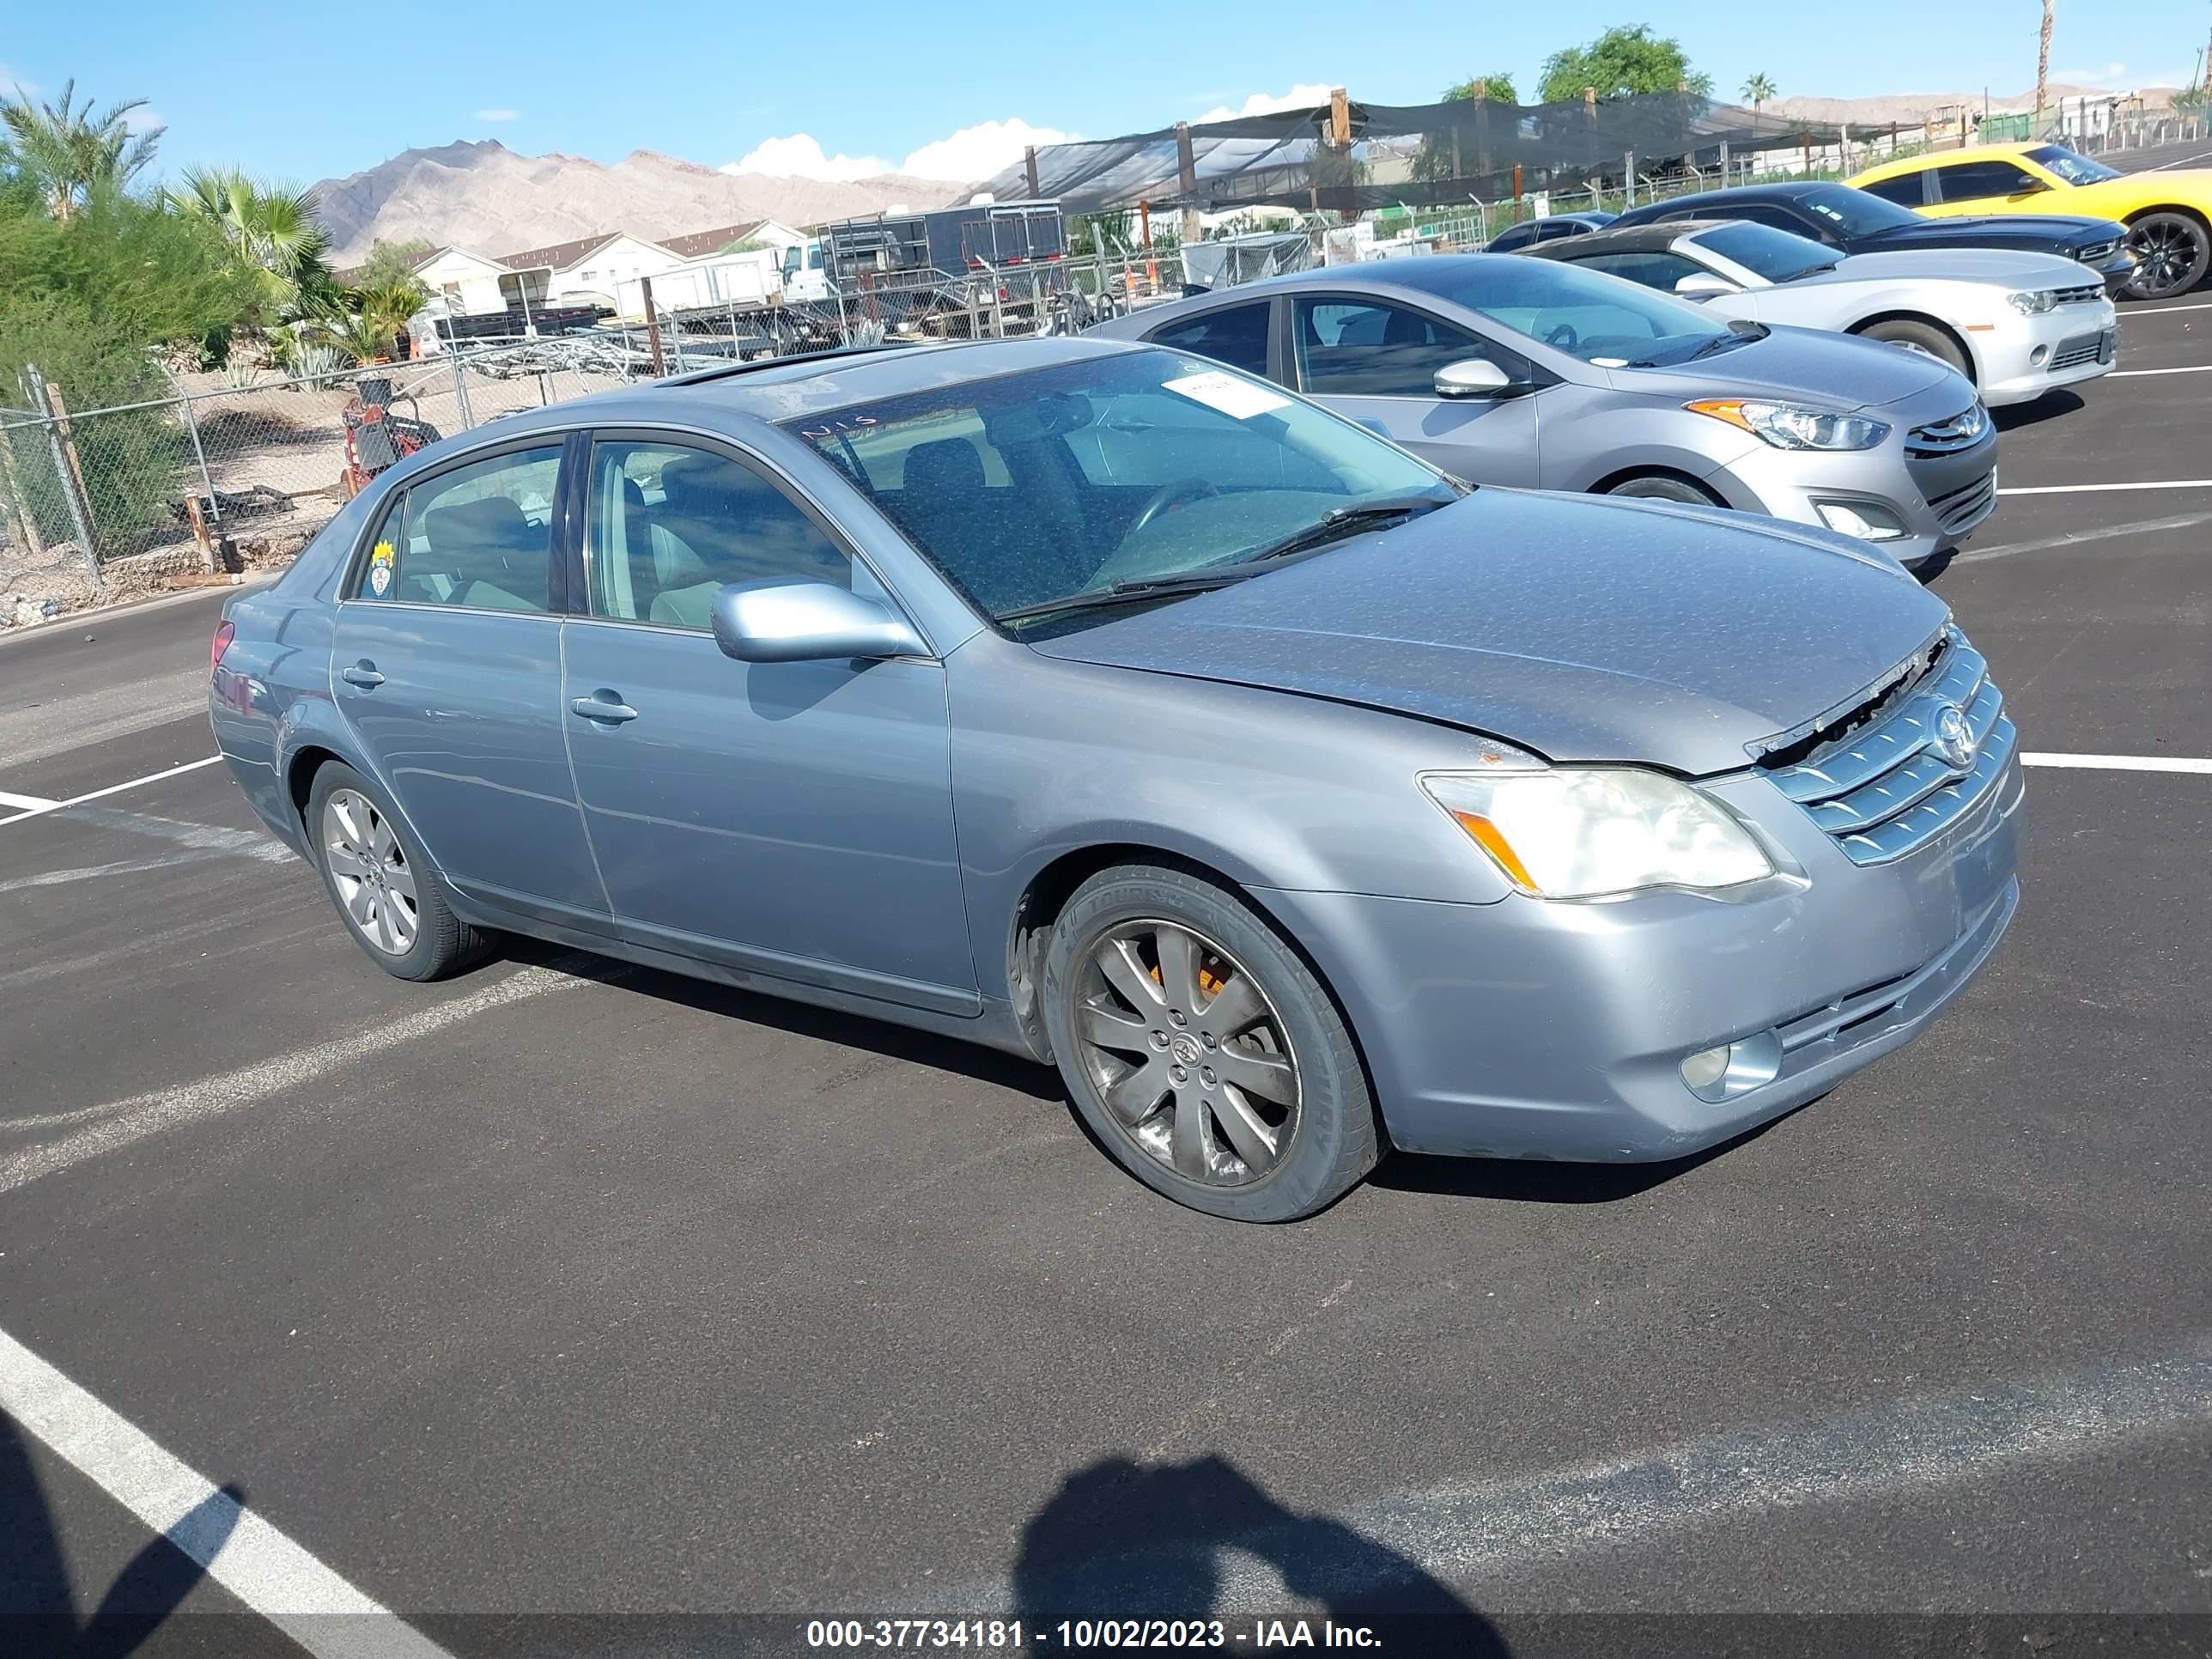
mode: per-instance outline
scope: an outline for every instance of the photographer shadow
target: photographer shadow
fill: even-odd
[[[1282,1505],[1227,1459],[1211,1455],[1166,1468],[1144,1468],[1125,1455],[1107,1458],[1073,1474],[1024,1527],[1013,1579],[1017,1610],[1025,1633],[1050,1631],[1053,1647],[1062,1620],[1198,1620],[1276,1613],[1235,1595],[1221,1607],[1239,1556],[1268,1565],[1291,1596],[1320,1605],[1334,1625],[1366,1626],[1386,1654],[1447,1653],[1474,1659],[1500,1659],[1510,1651],[1489,1620],[1413,1560],[1330,1516],[1301,1514]]]

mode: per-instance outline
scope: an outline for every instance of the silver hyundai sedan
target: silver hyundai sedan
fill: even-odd
[[[1270,1221],[1310,1214],[1358,1182],[1384,1150],[1644,1161],[1689,1154],[1805,1103],[1922,1030],[1984,963],[2014,914],[2022,784],[1998,690],[1939,599],[1888,559],[1837,534],[1701,508],[1475,489],[1269,383],[1184,353],[1087,339],[866,352],[738,368],[532,411],[403,461],[347,507],[274,587],[234,599],[214,643],[210,703],[218,745],[258,816],[319,870],[346,928],[381,969],[417,981],[460,970],[510,932],[966,1038],[1057,1065],[1078,1112],[1114,1156],[1159,1193],[1219,1216]]]
[[[1678,300],[1594,270],[1509,255],[1463,255],[1395,259],[1279,276],[1115,319],[1091,331],[1200,353],[1302,392],[1467,480],[1734,507],[1853,535],[1914,566],[1957,545],[1995,509],[1997,434],[1970,382],[1936,358],[1869,341],[1750,320],[1726,321]]]

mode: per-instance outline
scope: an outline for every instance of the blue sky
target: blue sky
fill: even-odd
[[[1369,8],[1337,0],[965,5],[700,3],[673,0],[634,9],[555,0],[524,3],[283,7],[208,0],[181,13],[173,0],[77,0],[74,5],[19,4],[0,42],[0,89],[17,82],[50,96],[70,76],[98,100],[143,95],[166,126],[162,167],[230,161],[298,183],[358,171],[403,149],[491,137],[525,154],[558,150],[610,161],[642,148],[717,167],[750,157],[769,170],[833,175],[909,164],[939,177],[974,177],[1036,133],[1107,137],[1334,83],[1377,103],[1421,103],[1468,74],[1510,70],[1528,96],[1544,57],[1616,23],[1644,21],[1675,37],[1728,96],[1757,70],[1788,94],[1846,96],[2033,86],[2039,11],[2033,0],[1858,0],[1846,6],[1558,0],[1527,8],[1417,0]],[[2212,25],[2207,0],[2059,0],[2052,78],[2123,87],[2187,78]]]

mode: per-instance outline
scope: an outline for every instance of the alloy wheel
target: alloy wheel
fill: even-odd
[[[1218,945],[1182,923],[1144,919],[1115,926],[1095,942],[1084,959],[1075,991],[1074,1024],[1086,1072],[1115,1123],[1150,1158],[1187,1179],[1218,1188],[1243,1186],[1262,1180],[1277,1167],[1297,1131],[1300,1091],[1297,1064],[1279,1012],[1257,980]]]
[[[2128,243],[2137,261],[2137,270],[2131,286],[2146,298],[2159,298],[2175,291],[2196,270],[2203,252],[2203,234],[2185,217],[2165,214],[2132,231]]]
[[[331,793],[323,814],[323,848],[326,866],[348,918],[362,938],[378,951],[392,957],[404,956],[413,947],[421,923],[416,877],[393,830],[374,802],[356,790],[341,789]]]

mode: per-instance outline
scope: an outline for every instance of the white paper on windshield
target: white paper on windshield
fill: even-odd
[[[1163,382],[1164,387],[1237,419],[1246,420],[1288,406],[1291,400],[1262,386],[1224,373],[1207,371]]]

